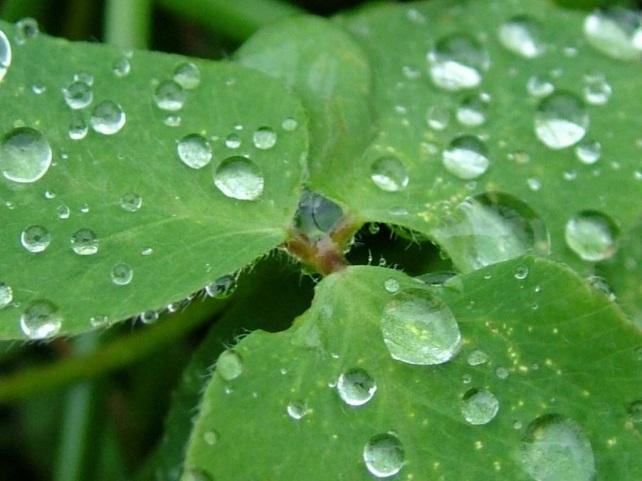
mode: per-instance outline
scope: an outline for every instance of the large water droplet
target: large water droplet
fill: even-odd
[[[272,148],[276,143],[277,139],[277,135],[275,131],[268,127],[261,127],[254,132],[253,136],[253,140],[254,146],[258,149],[263,150],[267,150]]]
[[[0,82],[4,78],[11,64],[12,60],[12,52],[11,45],[5,33],[0,30]]]
[[[235,292],[237,285],[237,281],[235,275],[224,275],[209,283],[205,287],[205,291],[208,296],[217,299],[224,299],[230,296]]]
[[[109,100],[105,100],[96,105],[93,110],[90,119],[90,123],[93,130],[98,133],[105,135],[112,135],[118,133],[124,126],[126,122],[126,116],[119,104]]]
[[[472,389],[467,391],[462,400],[461,407],[461,411],[464,418],[469,424],[476,425],[483,425],[488,423],[494,419],[499,410],[499,401],[491,392],[484,390]]]
[[[177,145],[177,152],[180,159],[187,166],[194,169],[199,169],[207,165],[212,160],[212,150],[208,141],[202,136],[198,134],[191,134],[182,138]]]
[[[38,225],[33,225],[24,229],[21,234],[20,239],[22,245],[28,252],[35,253],[45,252],[51,241],[51,234],[45,227]]]
[[[530,424],[522,441],[520,455],[523,470],[536,481],[593,481],[596,475],[595,462],[592,448],[588,439],[578,424],[571,420],[558,415],[546,415],[537,419]]]
[[[75,232],[71,237],[70,241],[72,249],[76,254],[84,256],[93,255],[97,253],[99,249],[99,240],[95,233],[90,229],[84,228]]]
[[[599,212],[589,211],[584,211],[573,217],[567,222],[565,230],[565,237],[567,245],[583,260],[594,262],[601,261],[609,258],[615,253],[615,228],[611,220]]]
[[[400,293],[385,306],[381,324],[385,344],[394,359],[411,364],[424,365],[440,364],[448,361],[454,357],[458,351],[461,343],[461,336],[457,322],[449,307],[428,292],[419,290],[413,290]]]
[[[397,192],[406,188],[409,180],[408,172],[402,162],[395,157],[387,156],[381,157],[374,161],[370,167],[370,177],[377,187],[387,192]]]
[[[525,58],[534,58],[541,55],[545,50],[545,45],[541,38],[541,26],[539,22],[529,17],[523,16],[516,16],[501,25],[498,33],[501,44],[507,49]]]
[[[93,99],[93,92],[91,87],[82,81],[74,81],[63,89],[63,94],[66,104],[72,109],[82,109],[90,105]]]
[[[29,338],[34,340],[47,338],[54,335],[61,329],[62,319],[58,312],[58,308],[51,302],[46,300],[37,300],[29,304],[23,313],[20,319],[20,324],[22,332]]]
[[[172,80],[165,80],[158,85],[154,93],[153,99],[157,107],[163,110],[170,111],[177,111],[183,108],[186,98],[186,94],[182,87],[176,82]]]
[[[229,381],[236,379],[241,375],[244,369],[242,358],[236,351],[228,349],[228,350],[222,352],[217,361],[216,366],[216,371],[224,380]]]
[[[488,58],[486,52],[476,40],[466,35],[455,34],[439,40],[433,50],[428,54],[429,70],[432,80],[438,87],[452,91],[476,87],[481,83],[484,70],[488,68]]]
[[[443,164],[447,171],[461,179],[466,180],[477,178],[486,172],[489,166],[489,161],[485,144],[476,137],[467,135],[455,138],[443,152],[442,157]]]
[[[139,194],[132,192],[123,195],[120,200],[120,207],[124,210],[128,212],[135,212],[139,211],[142,206],[143,202],[143,198]]]
[[[537,109],[534,119],[535,132],[540,141],[552,149],[562,149],[573,145],[580,141],[585,135],[590,122],[590,118],[582,101],[571,93],[560,91],[549,96],[542,100]]]
[[[599,51],[612,58],[624,60],[633,60],[642,58],[642,20],[639,12],[618,7],[596,10],[587,16],[584,23],[584,32],[589,43]]]
[[[0,309],[7,307],[13,300],[13,290],[11,286],[3,282],[0,282]]]
[[[193,63],[189,62],[185,62],[180,64],[175,68],[173,78],[176,83],[177,83],[183,88],[187,90],[195,89],[200,84],[201,76],[199,68]]]
[[[258,199],[262,195],[264,187],[264,179],[261,170],[253,161],[246,157],[240,156],[232,156],[222,161],[216,170],[214,177],[214,184],[224,195],[230,198],[249,201]]]
[[[52,159],[52,152],[50,144],[40,132],[34,129],[26,127],[20,127],[9,132],[2,140],[0,147],[0,167],[5,178],[15,182],[24,183],[32,183],[43,177],[50,167]]]
[[[115,264],[110,273],[110,277],[113,283],[118,286],[124,286],[130,284],[133,278],[134,272],[131,266],[125,263],[121,263]]]
[[[404,448],[401,442],[395,434],[389,432],[376,435],[370,438],[364,447],[363,452],[363,457],[366,467],[370,473],[378,478],[384,478],[392,476],[398,473],[403,467],[405,456]]]
[[[376,383],[369,373],[363,369],[359,368],[354,368],[342,373],[339,377],[336,384],[336,388],[339,395],[344,402],[351,406],[361,406],[369,402],[374,395],[377,389]]]

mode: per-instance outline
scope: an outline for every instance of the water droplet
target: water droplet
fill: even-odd
[[[406,188],[409,181],[408,173],[404,165],[398,158],[390,156],[386,156],[376,159],[371,166],[371,173],[370,177],[377,187],[384,191],[391,192],[397,192]]]
[[[118,133],[124,126],[126,122],[126,116],[120,105],[112,101],[107,100],[101,102],[94,107],[90,120],[91,127],[96,132],[105,135],[112,135]]]
[[[289,417],[297,421],[304,417],[309,411],[305,403],[301,401],[295,401],[289,403],[286,408],[286,411]]]
[[[148,256],[152,255],[154,251],[152,247],[146,247],[142,249],[141,254],[143,256]]]
[[[39,225],[33,225],[24,229],[21,234],[20,240],[22,245],[28,252],[35,253],[45,252],[51,241],[51,234],[47,229]]]
[[[242,373],[244,369],[242,358],[238,353],[229,349],[221,353],[216,364],[216,371],[225,381],[231,381],[239,377]]]
[[[474,179],[484,174],[487,170],[489,166],[489,161],[485,144],[476,137],[466,135],[454,139],[447,148],[443,151],[442,160],[444,166],[448,172],[463,180],[469,180]]]
[[[50,167],[52,159],[52,151],[49,142],[39,131],[26,127],[20,127],[9,132],[2,140],[0,144],[0,167],[5,178],[18,183],[32,183],[44,176]]]
[[[264,184],[264,179],[261,170],[253,161],[246,157],[238,156],[232,156],[222,161],[220,165],[218,166],[214,175],[214,184],[224,195],[230,198],[249,201],[258,199],[263,194]]]
[[[539,22],[529,17],[523,16],[516,16],[501,25],[499,32],[499,39],[502,45],[507,49],[525,58],[534,58],[539,56],[545,52],[545,45],[541,38],[541,26]]]
[[[275,131],[268,127],[261,127],[254,132],[253,137],[253,142],[255,147],[262,150],[267,150],[272,148],[276,143],[277,139],[277,135]]]
[[[642,22],[640,14],[632,10],[619,7],[608,8],[596,10],[587,16],[584,23],[584,32],[588,42],[599,51],[612,58],[624,60],[634,60],[642,58]]]
[[[387,279],[384,283],[384,287],[386,291],[393,294],[399,291],[400,287],[399,283],[396,279],[390,278],[391,279]]]
[[[583,164],[591,165],[595,163],[600,159],[601,155],[601,146],[600,142],[593,140],[588,139],[584,140],[576,146],[575,151],[576,156]]]
[[[489,361],[489,356],[483,351],[479,350],[475,350],[468,355],[467,361],[470,366],[476,366],[484,364]]]
[[[88,130],[88,126],[83,114],[77,111],[72,111],[68,131],[68,135],[70,139],[75,140],[81,140],[87,136]]]
[[[590,118],[582,101],[573,94],[566,92],[557,92],[543,99],[537,109],[534,119],[535,132],[540,141],[552,149],[562,149],[573,145],[580,141],[585,135],[590,122]]]
[[[465,393],[462,400],[461,407],[461,411],[464,418],[469,424],[476,425],[483,425],[487,424],[495,418],[499,410],[499,400],[490,392],[485,390],[471,389]]]
[[[160,83],[155,90],[153,98],[156,105],[159,108],[166,111],[170,111],[174,112],[182,109],[186,99],[186,94],[182,87],[176,82],[172,80],[165,80]]]
[[[378,387],[373,379],[365,369],[355,368],[342,373],[337,380],[336,387],[338,394],[345,403],[351,406],[362,406],[369,402],[373,397]]]
[[[33,84],[31,87],[32,92],[37,95],[40,95],[44,93],[47,89],[45,85],[41,84]]]
[[[536,481],[593,481],[596,475],[595,462],[592,448],[590,442],[578,424],[571,420],[559,415],[545,415],[535,420],[527,427],[525,436],[522,440],[520,454],[521,463],[524,471]]]
[[[482,71],[488,68],[488,60],[486,52],[476,40],[466,35],[455,34],[439,40],[428,56],[430,74],[435,85],[446,90],[455,91],[479,86],[482,80]]]
[[[530,95],[534,97],[545,97],[549,95],[555,91],[555,87],[552,81],[549,76],[543,75],[533,75],[528,79],[527,84],[527,90]]]
[[[426,121],[428,126],[433,129],[440,131],[445,129],[448,125],[450,121],[450,113],[449,109],[443,106],[432,106],[427,110],[426,117]]]
[[[219,436],[216,430],[210,430],[206,431],[203,435],[203,439],[206,444],[210,446],[214,445],[218,442]]]
[[[58,218],[64,220],[64,219],[68,219],[71,214],[71,209],[69,209],[66,205],[62,204],[56,208],[56,214]]]
[[[84,228],[75,232],[71,237],[70,241],[72,249],[76,254],[84,256],[97,254],[99,247],[99,239],[93,231],[89,229]]]
[[[515,278],[519,280],[523,280],[527,278],[529,273],[529,270],[527,266],[519,266],[515,269],[514,276]]]
[[[536,178],[528,178],[527,180],[527,184],[530,190],[534,192],[536,192],[540,190],[542,186],[540,181]]]
[[[584,211],[571,218],[566,224],[565,233],[566,244],[581,258],[586,261],[595,262],[604,260],[609,258],[615,253],[615,228],[610,220],[601,213],[592,211]]]
[[[509,377],[510,373],[506,368],[499,366],[495,371],[496,376],[500,379],[503,380],[507,379]]]
[[[180,481],[213,481],[213,478],[205,471],[200,469],[194,468],[188,468],[185,472],[183,477]]]
[[[223,275],[214,281],[210,283],[205,286],[205,291],[208,296],[217,299],[224,299],[232,295],[236,289],[237,285],[236,277],[232,275]]]
[[[159,319],[160,315],[158,311],[151,309],[152,310],[147,310],[143,312],[139,315],[139,319],[143,324],[148,325],[153,324]]]
[[[132,68],[132,65],[127,57],[121,57],[115,61],[111,68],[111,70],[115,76],[120,78],[128,76]]]
[[[638,400],[631,403],[628,407],[628,412],[630,420],[633,425],[636,429],[642,433],[642,400]]]
[[[237,133],[231,133],[226,137],[225,142],[225,146],[230,149],[236,149],[240,147],[241,145],[241,140]]]
[[[21,331],[29,338],[35,340],[42,339],[53,336],[59,332],[62,324],[62,318],[58,312],[58,308],[51,302],[47,300],[38,300],[30,303],[21,316],[20,321]]]
[[[385,344],[394,359],[411,364],[424,365],[440,364],[448,361],[454,357],[458,351],[461,343],[461,336],[457,322],[450,309],[446,305],[426,291],[410,291],[397,294],[394,300],[389,301],[384,310],[381,325]]]
[[[163,121],[163,122],[166,126],[173,127],[177,127],[181,125],[182,121],[182,117],[179,115],[168,115]]]
[[[364,447],[363,452],[363,459],[367,468],[370,473],[378,478],[384,478],[392,476],[398,473],[403,467],[405,456],[404,448],[401,442],[395,434],[389,432],[376,435],[370,438]]]
[[[3,282],[0,282],[0,309],[7,307],[13,300],[13,290],[11,286]]]
[[[124,286],[130,284],[133,278],[134,272],[131,266],[125,263],[121,263],[115,264],[110,273],[110,278],[114,284],[120,286]]]
[[[598,73],[594,73],[589,75],[584,76],[584,83],[583,92],[585,101],[590,104],[595,105],[605,105],[608,101],[612,93],[612,88],[603,75]]]
[[[610,301],[615,301],[616,297],[612,289],[605,279],[599,276],[593,275],[587,278],[587,282],[595,289],[599,291],[608,297]]]
[[[178,64],[174,71],[173,80],[184,89],[189,90],[195,89],[199,86],[201,79],[200,69],[193,63],[189,62]]]
[[[89,322],[91,327],[98,328],[105,327],[109,325],[110,321],[108,316],[97,315],[99,316],[94,316],[90,317]]]
[[[11,45],[5,33],[0,30],[0,81],[4,78],[11,64],[12,60],[12,52]]]
[[[290,117],[286,117],[282,122],[281,126],[282,126],[283,130],[290,132],[295,131],[298,127],[298,123],[295,118]]]
[[[189,167],[195,169],[199,169],[209,164],[212,158],[212,150],[208,141],[202,136],[198,134],[191,134],[184,137],[178,142],[177,147],[178,156],[183,163]]]
[[[62,90],[65,101],[70,108],[75,110],[78,109],[82,109],[90,105],[93,100],[93,92],[91,87],[82,81],[74,81]]]
[[[464,99],[459,107],[457,111],[457,119],[462,125],[472,127],[479,126],[485,123],[486,119],[486,113],[487,107],[485,102],[478,96],[472,96]]]
[[[124,210],[128,212],[137,212],[142,206],[143,202],[143,198],[139,194],[132,192],[123,195],[120,200],[120,207]]]
[[[39,28],[38,23],[34,18],[27,17],[20,20],[16,23],[15,38],[16,43],[20,45],[24,44],[27,40],[32,39],[38,36],[39,32]]]

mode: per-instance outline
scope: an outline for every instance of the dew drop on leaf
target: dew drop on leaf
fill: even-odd
[[[189,90],[195,89],[199,86],[201,79],[200,69],[192,62],[185,62],[176,66],[172,79],[184,89]]]
[[[590,122],[589,116],[585,106],[579,98],[568,92],[561,91],[544,98],[540,103],[534,117],[535,132],[539,140],[552,149],[562,149],[573,145],[580,141],[585,135]]]
[[[550,414],[538,418],[530,423],[522,440],[520,454],[521,464],[526,473],[536,481],[594,481],[596,474],[594,455],[590,442],[578,424],[571,420],[560,415]]]
[[[600,142],[593,140],[589,139],[585,139],[576,146],[575,151],[576,156],[580,162],[587,165],[591,165],[595,163],[599,160],[601,156],[602,148]]]
[[[253,136],[253,140],[254,146],[258,149],[263,150],[267,150],[272,148],[276,143],[277,139],[277,135],[275,131],[268,127],[261,127],[254,132]]]
[[[212,150],[208,141],[201,134],[189,134],[181,139],[177,144],[177,152],[180,160],[189,167],[195,169],[199,169],[209,164],[212,158]]]
[[[39,28],[38,23],[34,18],[28,17],[20,20],[16,23],[15,38],[16,43],[20,45],[24,44],[27,40],[32,39],[38,36],[39,32]]]
[[[406,188],[409,181],[408,173],[405,166],[398,158],[391,156],[385,156],[377,159],[372,163],[371,167],[370,178],[379,189],[388,192],[397,192]]]
[[[97,253],[99,249],[99,240],[95,233],[90,229],[84,228],[76,231],[71,237],[70,241],[72,249],[76,254],[84,256],[93,255]]]
[[[135,212],[139,211],[142,206],[143,202],[143,198],[138,194],[134,192],[130,192],[123,195],[120,199],[120,207],[124,210],[128,212]]]
[[[545,97],[549,95],[555,91],[555,87],[550,77],[546,75],[534,75],[528,78],[527,85],[527,91],[531,96],[536,97]]]
[[[71,140],[81,140],[85,138],[88,132],[88,125],[82,112],[76,111],[72,111],[71,113],[68,131],[68,135]]]
[[[474,179],[484,174],[488,169],[490,162],[487,153],[487,149],[485,144],[481,140],[474,136],[465,135],[454,139],[447,148],[443,151],[442,160],[444,166],[448,172],[463,180],[469,180]]]
[[[501,367],[496,368],[495,373],[498,378],[502,380],[504,380],[508,378],[510,374],[510,372],[504,367],[499,366]]]
[[[583,260],[593,262],[601,261],[609,258],[615,253],[615,229],[611,220],[599,212],[589,211],[584,211],[572,217],[567,223],[565,229],[565,239],[568,246],[572,250]]]
[[[131,68],[131,63],[127,57],[121,57],[114,62],[112,66],[112,71],[115,76],[120,78],[125,77],[130,74]]]
[[[110,273],[110,277],[113,283],[118,286],[124,286],[130,284],[133,278],[134,272],[131,266],[123,262],[115,264]]]
[[[336,387],[338,394],[345,403],[351,406],[361,406],[369,402],[373,397],[377,389],[377,386],[375,381],[368,372],[360,368],[354,368],[342,373],[337,380]]]
[[[21,234],[20,239],[21,244],[28,252],[35,253],[45,252],[51,241],[51,234],[45,227],[38,225],[33,225],[24,229]]]
[[[456,319],[448,306],[427,292],[418,289],[400,293],[385,306],[381,323],[383,338],[392,358],[406,363],[420,365],[432,365],[444,363],[452,359],[457,353],[461,344],[461,335]]]
[[[400,287],[399,283],[396,279],[392,278],[391,278],[384,281],[384,287],[386,291],[393,294],[399,291]]]
[[[13,300],[13,291],[12,287],[4,282],[0,282],[0,309],[7,307]]]
[[[37,130],[27,127],[20,127],[9,132],[2,140],[0,144],[0,168],[5,178],[18,183],[31,183],[37,181],[47,173],[52,161],[52,149],[46,138]]]
[[[526,58],[534,58],[540,56],[545,50],[545,45],[541,38],[541,26],[539,22],[527,16],[516,16],[506,22],[500,26],[498,34],[500,42],[506,49]]]
[[[395,434],[389,432],[376,435],[370,438],[364,447],[363,452],[363,457],[367,470],[373,475],[378,478],[384,478],[392,476],[398,473],[403,467],[405,456],[404,448],[401,442]]]
[[[55,304],[47,300],[36,300],[29,304],[21,315],[20,322],[21,330],[28,338],[33,340],[42,339],[55,335],[60,330],[62,323],[62,319]]]
[[[606,79],[604,75],[597,73],[594,73],[584,76],[583,94],[586,102],[592,105],[605,105],[608,101],[612,93],[612,88]]]
[[[217,299],[223,299],[228,297],[232,295],[236,289],[237,285],[236,277],[232,275],[223,275],[214,281],[209,283],[205,287],[205,293],[210,297]]]
[[[495,418],[499,410],[499,402],[495,395],[488,391],[477,389],[471,389],[464,394],[461,405],[461,412],[466,422],[472,425],[482,425],[487,424]]]
[[[152,309],[142,312],[139,316],[139,320],[144,324],[148,325],[153,324],[158,320],[160,316],[159,312],[153,309]]]
[[[428,126],[432,129],[439,131],[444,130],[448,125],[450,121],[450,113],[449,109],[444,106],[432,106],[427,109],[426,115],[426,121]]]
[[[240,156],[232,156],[222,161],[220,165],[218,166],[214,175],[214,185],[226,196],[234,199],[251,201],[257,199],[262,195],[264,187],[264,180],[263,175],[260,169],[253,161],[246,157]]]
[[[470,127],[480,126],[486,122],[486,115],[487,107],[485,102],[478,96],[472,96],[464,99],[457,110],[457,119],[462,125]]]
[[[63,89],[63,96],[67,105],[72,109],[76,110],[79,109],[83,109],[90,105],[93,100],[93,92],[91,87],[83,81],[73,81]]]
[[[12,52],[11,45],[5,33],[0,30],[0,81],[4,78],[11,64],[12,60]]]
[[[282,125],[283,130],[290,132],[294,131],[298,128],[298,124],[297,120],[291,117],[286,117],[282,122],[281,127]]]
[[[307,406],[304,402],[300,401],[294,401],[287,404],[286,411],[290,418],[297,421],[303,418],[308,412]]]
[[[209,446],[213,446],[214,445],[218,442],[219,436],[217,431],[213,430],[207,430],[203,435],[203,439],[205,443]]]
[[[523,280],[527,278],[529,273],[529,271],[528,267],[521,265],[523,266],[519,266],[515,269],[514,276],[517,280]]]
[[[429,72],[433,81],[436,86],[449,91],[454,91],[478,87],[483,79],[483,71],[488,68],[488,58],[486,52],[476,40],[469,36],[461,34],[453,34],[438,41],[432,51],[428,53]]]
[[[238,134],[234,133],[231,133],[226,137],[225,142],[225,146],[230,149],[238,149],[241,145],[241,140]]]
[[[153,99],[156,106],[162,110],[174,112],[182,109],[186,100],[186,94],[182,87],[178,83],[173,80],[163,80],[157,87],[154,92]]]
[[[90,123],[93,130],[99,134],[108,135],[112,135],[118,133],[124,126],[126,122],[126,116],[119,104],[109,100],[105,100],[96,105],[93,110],[90,119]]]
[[[484,364],[489,361],[489,356],[483,351],[479,350],[475,350],[468,355],[467,359],[467,363],[471,366],[476,366]]]
[[[56,210],[56,214],[58,218],[59,219],[64,220],[69,219],[71,213],[69,207],[63,204],[64,205],[59,205]]]
[[[599,51],[612,58],[623,60],[634,60],[642,58],[642,18],[638,12],[620,7],[611,7],[611,8],[595,10],[586,17],[584,24],[584,32],[588,42]]]
[[[216,371],[223,380],[230,381],[236,379],[241,375],[244,369],[242,358],[236,351],[229,349],[222,352],[217,361],[216,366]]]

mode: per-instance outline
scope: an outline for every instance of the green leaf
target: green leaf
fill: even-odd
[[[464,479],[473,481],[497,478],[521,481],[530,479],[588,481],[596,470],[598,479],[638,480],[642,474],[638,456],[642,430],[631,403],[642,399],[640,376],[642,333],[622,316],[620,311],[568,269],[539,258],[528,257],[491,266],[448,282],[444,288],[431,288],[397,271],[359,265],[325,278],[318,286],[312,307],[288,331],[274,335],[255,331],[220,359],[203,399],[185,465],[204,479],[229,480],[241,479],[372,480],[363,459],[364,447],[380,433],[387,442],[388,470],[379,464],[380,473],[402,468],[397,479]],[[461,350],[448,362],[437,365],[414,365],[392,359],[411,359],[400,352],[421,357],[447,352],[442,347],[459,345]],[[338,377],[354,369],[362,370],[353,394],[344,393],[353,405],[343,401]],[[415,350],[422,334],[431,351]],[[462,336],[459,344],[453,335],[453,317]],[[472,398],[474,407],[485,400],[481,410],[463,409]],[[473,425],[464,419],[464,410],[469,419],[486,424]],[[494,415],[493,396],[499,404],[498,412]],[[216,432],[216,444],[204,442],[213,436]],[[384,339],[383,331],[398,337]],[[391,439],[398,439],[402,453]]]
[[[153,96],[159,83],[172,79],[185,57],[138,51],[128,52],[105,46],[67,43],[41,34],[16,41],[19,31],[4,22],[0,28],[11,43],[12,59],[0,86],[2,142],[7,142],[17,128],[26,127],[40,132],[53,151],[53,162],[41,179],[31,183],[18,183],[5,178],[10,167],[6,149],[0,153],[0,165],[5,176],[0,179],[3,227],[0,236],[0,281],[11,287],[14,302],[0,311],[0,339],[25,337],[19,322],[24,311],[43,299],[52,310],[53,326],[34,335],[74,333],[93,328],[90,319],[117,321],[186,297],[217,277],[240,269],[282,242],[296,208],[303,171],[301,161],[307,150],[306,116],[296,98],[286,92],[279,83],[259,73],[234,64],[191,60],[200,73],[200,85],[185,91],[186,101],[180,111],[166,111],[158,108]],[[254,201],[231,198],[213,184],[213,176],[225,159],[237,155],[249,157],[264,179],[263,193]],[[115,135],[103,135],[91,128],[84,139],[72,141],[68,131],[73,118],[88,125],[95,109],[105,101],[116,102],[126,114],[126,122]],[[213,159],[201,169],[192,169],[178,159],[177,141],[191,134],[202,135],[211,145]],[[76,75],[91,80],[92,105],[72,111],[66,103],[62,90],[68,87]],[[33,225],[45,227],[52,239],[44,252],[32,253],[21,246],[21,231]],[[100,243],[96,255],[76,255],[69,241],[79,229],[91,229]],[[253,134],[265,126],[277,134],[276,144],[267,150],[254,147]],[[113,267],[123,262],[134,270],[130,285],[115,285],[110,278]],[[296,118],[300,127],[293,132],[281,129],[284,118]],[[239,148],[226,148],[225,139],[230,134],[237,135],[241,143]],[[123,209],[121,202],[130,193],[129,204]],[[136,211],[137,195],[142,199],[142,206]],[[227,191],[239,187],[228,183]]]

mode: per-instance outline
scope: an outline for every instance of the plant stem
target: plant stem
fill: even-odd
[[[183,15],[208,27],[217,33],[236,41],[240,42],[246,39],[261,27],[285,17],[305,13],[301,9],[282,0],[156,0],[159,5],[179,15]]]
[[[104,30],[103,38],[105,42],[127,49],[138,48],[146,48],[148,44],[150,28],[151,12],[152,5],[151,0],[107,0],[105,9]]]
[[[91,353],[73,356],[45,366],[28,369],[0,379],[0,403],[10,402],[48,390],[63,387],[73,383],[98,377],[116,369],[121,368],[150,354],[174,342],[211,318],[222,309],[222,302],[204,301],[192,306],[183,312],[175,314],[151,326],[107,344],[100,349]]]

